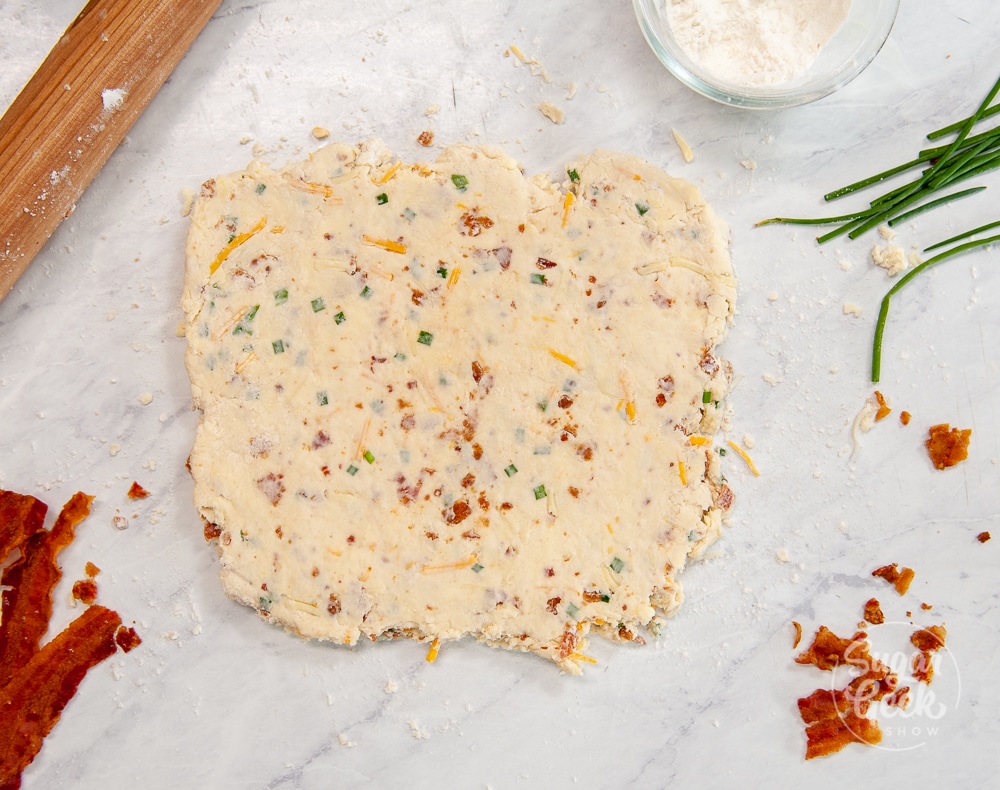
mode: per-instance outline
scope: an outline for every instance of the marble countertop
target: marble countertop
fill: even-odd
[[[99,600],[134,621],[145,642],[93,669],[23,778],[24,788],[79,787],[679,787],[895,785],[948,776],[953,786],[980,784],[995,774],[1000,721],[996,569],[1000,538],[1000,251],[979,251],[926,273],[893,302],[881,385],[896,412],[853,445],[851,425],[873,388],[869,380],[870,344],[879,301],[892,280],[869,259],[878,235],[818,247],[810,229],[751,226],[774,213],[817,214],[823,192],[898,162],[922,146],[922,134],[971,113],[1000,69],[999,8],[989,0],[906,0],[887,44],[869,70],[839,92],[808,107],[759,113],[724,107],[692,93],[669,76],[647,48],[628,2],[431,1],[226,0],[180,66],[0,308],[0,486],[37,496],[56,509],[79,489],[96,496],[93,513],[63,557],[53,628],[72,618],[68,588],[89,560],[101,567]],[[684,573],[686,602],[657,642],[636,649],[593,640],[594,666],[582,677],[566,676],[541,659],[464,642],[447,645],[433,665],[425,661],[426,647],[406,640],[351,649],[299,641],[223,597],[214,550],[204,542],[185,464],[196,428],[178,329],[184,238],[181,192],[218,173],[244,168],[255,155],[277,164],[301,158],[316,148],[315,125],[348,142],[379,136],[405,161],[434,156],[415,142],[420,131],[433,129],[437,146],[460,142],[501,145],[531,173],[560,171],[569,158],[598,147],[635,153],[697,184],[732,229],[732,254],[740,282],[739,314],[723,349],[740,378],[732,394],[734,440],[752,439],[758,478],[730,453],[725,472],[738,497],[729,528],[711,556]],[[933,682],[903,714],[883,719],[884,744],[808,762],[795,699],[829,683],[826,673],[794,664],[792,621],[851,634],[869,597],[881,599],[888,623],[871,632],[877,653],[909,655],[913,627],[946,622],[949,642]],[[0,0],[1,107],[10,102],[83,4],[82,0]],[[978,196],[905,223],[893,241],[908,251],[997,218],[995,199]],[[933,469],[922,446],[930,425],[945,422],[973,430],[969,461],[944,472]],[[870,571],[893,561],[917,571],[911,591],[902,599]],[[564,110],[565,123],[553,124],[537,108],[545,100]],[[696,156],[685,164],[670,130],[686,137]],[[145,501],[125,497],[133,479],[152,492]],[[512,44],[541,65],[531,68],[505,53]],[[914,416],[906,428],[895,417],[902,408]],[[997,173],[979,182],[1000,189]]]

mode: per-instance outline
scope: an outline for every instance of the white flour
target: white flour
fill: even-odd
[[[667,20],[679,45],[690,58],[720,79],[746,86],[764,86],[791,80],[805,72],[846,18],[852,0],[665,0]]]

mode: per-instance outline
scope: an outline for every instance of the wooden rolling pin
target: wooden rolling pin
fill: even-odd
[[[222,0],[90,0],[0,120],[0,301],[62,221],[74,210],[77,200],[120,142],[219,6]]]

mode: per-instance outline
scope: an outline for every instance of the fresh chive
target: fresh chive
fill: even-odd
[[[448,269],[442,266],[437,269],[437,274],[442,278],[448,278]]]
[[[617,556],[614,557],[609,566],[615,573],[620,573],[624,569],[625,565],[624,561]]]
[[[578,172],[575,168],[567,170],[567,174],[570,179],[572,183],[579,183],[580,179]]]
[[[544,484],[534,487],[533,492],[536,500],[544,499],[547,495],[547,493]]]
[[[602,594],[600,597],[600,601],[606,603],[610,602],[610,596],[606,594]]]
[[[711,391],[704,391],[702,397],[702,404],[708,404],[712,402],[712,395]]]
[[[887,224],[892,227],[939,205],[977,193],[986,189],[985,185],[965,190],[938,198],[915,208],[898,215],[888,220]]]
[[[469,182],[467,177],[463,175],[459,174],[454,174],[451,176],[451,180],[456,188],[460,191],[465,191],[467,187]]]
[[[318,405],[323,406],[328,405],[328,396],[325,391],[317,392],[317,399]]]
[[[642,203],[636,203],[635,206],[640,216],[644,216],[650,209],[649,205]]]
[[[288,299],[288,289],[280,289],[274,292],[275,304],[276,306],[284,304]]]
[[[881,361],[881,355],[885,328],[887,320],[891,297],[897,293],[917,275],[934,265],[959,254],[1000,241],[1000,234],[983,239],[964,243],[944,251],[928,259],[912,269],[897,282],[885,295],[882,300],[876,326],[872,352],[872,382],[878,383],[880,379]]]
[[[347,467],[346,471],[349,475],[354,476],[359,471],[357,467],[352,464]]]
[[[545,274],[534,273],[530,275],[530,280],[532,284],[543,285],[547,283]]]
[[[969,121],[969,118],[965,118],[950,125],[934,131],[927,135],[927,139],[934,140],[959,130]],[[1000,103],[983,112],[979,118],[980,121],[1000,112]]]
[[[345,312],[341,311],[334,316],[334,322],[338,325],[344,322],[346,319]]]
[[[378,205],[385,205],[388,201],[388,197],[386,193],[381,193],[375,197]]]
[[[934,244],[928,247],[924,248],[923,252],[928,252],[948,245],[958,241],[963,240],[983,231],[991,229],[996,227],[1000,227],[1000,221],[996,221],[962,233],[940,242]]]
[[[543,399],[537,403],[537,405],[540,411],[544,412],[547,410],[548,404],[547,399]]]
[[[727,454],[727,450],[723,447],[719,447],[718,450],[719,455],[723,457]]]
[[[477,573],[481,572],[484,568],[484,566],[477,562],[470,567],[472,571]]]
[[[360,294],[361,297],[366,299],[370,298],[373,292],[369,286],[365,285],[361,291]]]
[[[314,313],[317,313],[325,309],[325,302],[322,297],[318,297],[311,301],[311,306]]]
[[[511,464],[503,470],[508,477],[512,477],[515,473],[516,474],[518,470],[514,464]]]
[[[274,354],[279,354],[283,353],[285,349],[284,345],[283,340],[280,339],[272,342],[272,346]]]
[[[373,464],[375,460],[375,456],[373,454],[370,450],[366,450],[363,455],[364,460],[369,464]]]
[[[574,619],[579,611],[579,607],[574,603],[570,602],[566,607],[566,615]]]
[[[266,190],[267,186],[263,183],[259,183],[256,188],[256,194],[261,195]]]
[[[417,342],[427,346],[431,346],[433,339],[433,334],[425,331],[421,330],[418,335]]]

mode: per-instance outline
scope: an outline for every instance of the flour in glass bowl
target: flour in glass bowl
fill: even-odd
[[[755,87],[768,86],[792,80],[806,72],[847,17],[852,0],[665,0],[666,14],[672,33],[681,49],[696,63],[719,79],[743,86]]]

